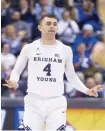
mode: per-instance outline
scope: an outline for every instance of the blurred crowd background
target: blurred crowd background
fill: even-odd
[[[40,39],[41,35],[37,27],[40,19],[42,15],[49,14],[54,14],[57,18],[59,22],[58,27],[58,31],[56,37],[66,45],[71,47],[74,55],[73,60],[74,67],[77,74],[81,81],[89,88],[91,88],[97,84],[101,84],[105,85],[105,70],[99,65],[95,62],[90,59],[95,46],[101,44],[105,44],[104,31],[104,23],[99,13],[99,9],[97,5],[98,0],[1,0],[1,48],[2,50],[1,55],[1,96],[3,96],[11,98],[18,97],[26,95],[27,83],[27,66],[24,70],[20,78],[19,85],[19,89],[17,90],[5,88],[2,84],[5,83],[5,79],[9,79],[10,74],[18,58],[19,53],[25,44],[30,44],[33,40]],[[65,85],[65,94],[67,98],[82,97],[89,97],[85,95],[72,88],[64,75]],[[99,92],[99,97],[105,98],[105,91],[103,90]]]

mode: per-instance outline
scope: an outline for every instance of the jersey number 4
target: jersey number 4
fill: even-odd
[[[44,71],[48,72],[46,74],[47,76],[51,76],[51,64],[47,64],[43,70]]]

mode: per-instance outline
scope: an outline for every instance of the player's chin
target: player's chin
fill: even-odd
[[[51,38],[52,37],[56,35],[56,32],[48,32],[48,34]]]
[[[55,34],[57,32],[53,30],[54,31],[50,30],[49,29],[48,33]]]
[[[50,34],[55,34],[55,32],[47,32]]]

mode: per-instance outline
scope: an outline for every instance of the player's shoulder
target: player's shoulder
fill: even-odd
[[[62,47],[65,52],[68,51],[66,52],[70,51],[68,52],[72,51],[71,47],[66,45],[62,42],[58,40],[57,39],[58,44]]]
[[[39,46],[39,40],[39,39],[32,42],[25,45],[24,44],[24,49],[32,49],[33,47],[37,47],[38,44]]]

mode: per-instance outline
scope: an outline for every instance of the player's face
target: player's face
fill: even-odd
[[[42,22],[40,26],[40,30],[42,34],[45,34],[49,36],[55,36],[58,28],[58,23],[56,19],[54,18],[49,18],[45,17]]]

